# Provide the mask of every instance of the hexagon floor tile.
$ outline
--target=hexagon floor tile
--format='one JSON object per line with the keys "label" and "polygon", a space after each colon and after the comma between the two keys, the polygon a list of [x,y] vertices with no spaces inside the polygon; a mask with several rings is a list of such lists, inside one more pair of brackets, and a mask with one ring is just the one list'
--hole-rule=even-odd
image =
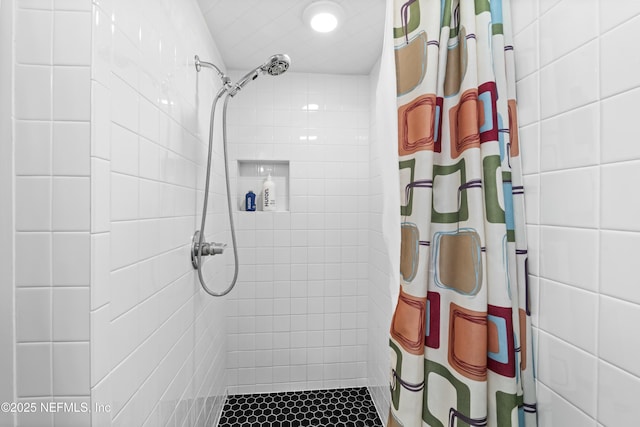
{"label": "hexagon floor tile", "polygon": [[383,426],[378,416],[372,400],[366,387],[337,389],[228,396],[218,427],[297,427],[302,426],[325,427],[379,427]]}

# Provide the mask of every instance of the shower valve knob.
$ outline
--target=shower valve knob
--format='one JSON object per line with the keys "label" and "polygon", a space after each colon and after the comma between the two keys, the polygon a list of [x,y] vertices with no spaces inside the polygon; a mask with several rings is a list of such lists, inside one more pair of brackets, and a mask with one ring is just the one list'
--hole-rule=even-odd
{"label": "shower valve knob", "polygon": [[210,256],[222,254],[227,245],[223,243],[209,242],[205,242],[203,237],[203,241],[201,245],[199,243],[200,234],[198,230],[194,235],[192,240],[191,251],[191,256],[192,264],[196,270],[197,269],[198,261],[198,254],[200,253],[201,256]]}
{"label": "shower valve knob", "polygon": [[[211,242],[210,243],[202,244],[207,246],[203,248],[203,255],[213,255],[222,254],[227,245],[223,243],[219,243]],[[206,248],[206,252],[205,254],[205,250]]]}

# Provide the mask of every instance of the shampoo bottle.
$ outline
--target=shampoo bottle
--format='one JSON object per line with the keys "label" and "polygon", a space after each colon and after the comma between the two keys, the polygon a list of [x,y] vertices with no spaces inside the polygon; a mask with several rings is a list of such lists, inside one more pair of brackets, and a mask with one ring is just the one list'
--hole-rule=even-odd
{"label": "shampoo bottle", "polygon": [[246,211],[255,211],[256,209],[256,202],[255,204],[256,195],[252,192],[254,191],[250,191],[246,194],[245,199],[245,203]]}
{"label": "shampoo bottle", "polygon": [[263,184],[263,211],[276,211],[276,202],[275,185],[271,178],[270,173]]}

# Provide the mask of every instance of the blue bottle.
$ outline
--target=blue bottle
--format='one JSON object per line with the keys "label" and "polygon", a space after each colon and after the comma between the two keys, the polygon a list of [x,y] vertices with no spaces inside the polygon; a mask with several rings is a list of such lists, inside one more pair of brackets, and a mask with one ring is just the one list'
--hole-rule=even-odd
{"label": "blue bottle", "polygon": [[256,197],[255,193],[252,192],[254,191],[250,191],[246,194],[245,199],[246,212],[247,211],[255,211],[256,209],[256,205],[255,200],[256,202]]}

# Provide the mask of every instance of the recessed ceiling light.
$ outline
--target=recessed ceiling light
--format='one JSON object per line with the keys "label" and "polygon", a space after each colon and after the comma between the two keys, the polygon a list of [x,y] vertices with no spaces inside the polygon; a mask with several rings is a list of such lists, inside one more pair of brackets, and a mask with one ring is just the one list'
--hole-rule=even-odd
{"label": "recessed ceiling light", "polygon": [[306,7],[303,13],[303,18],[306,23],[312,27],[315,31],[324,33],[333,31],[338,27],[344,15],[342,8],[337,4],[331,1],[317,1]]}

